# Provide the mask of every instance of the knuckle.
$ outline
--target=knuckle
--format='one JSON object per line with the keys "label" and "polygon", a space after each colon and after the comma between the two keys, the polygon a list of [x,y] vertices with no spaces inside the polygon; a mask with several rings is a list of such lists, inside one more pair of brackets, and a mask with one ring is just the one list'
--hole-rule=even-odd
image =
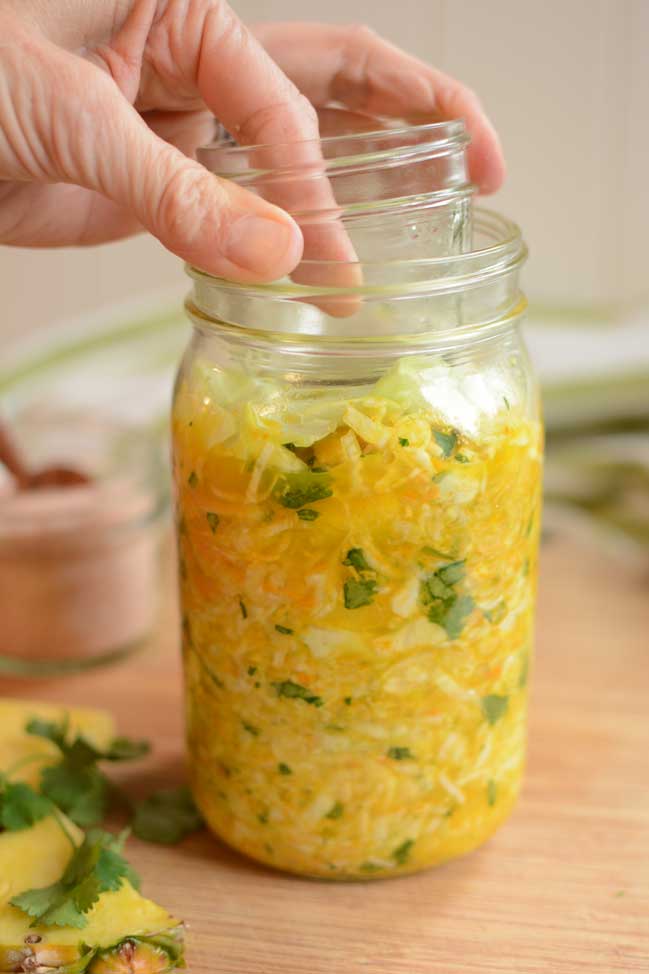
{"label": "knuckle", "polygon": [[223,220],[223,213],[227,200],[221,182],[198,165],[191,164],[179,166],[173,161],[166,166],[167,172],[156,198],[150,200],[150,211],[153,215],[153,229],[156,236],[167,241],[177,241],[186,250],[190,250],[195,241],[205,234],[207,221],[211,224],[209,233],[218,237]]}
{"label": "knuckle", "polygon": [[344,31],[347,42],[351,45],[361,47],[370,46],[378,39],[378,34],[372,28],[365,24],[361,23],[353,23],[345,26]]}

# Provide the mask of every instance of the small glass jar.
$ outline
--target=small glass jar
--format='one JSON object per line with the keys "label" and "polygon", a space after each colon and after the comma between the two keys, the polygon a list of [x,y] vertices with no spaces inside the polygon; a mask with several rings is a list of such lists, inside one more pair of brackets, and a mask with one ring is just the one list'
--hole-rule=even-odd
{"label": "small glass jar", "polygon": [[51,483],[36,488],[20,489],[7,474],[0,487],[0,674],[39,678],[62,675],[118,660],[145,644],[157,621],[160,590],[161,526],[168,508],[168,483],[159,446],[149,431],[120,426],[112,418],[69,410],[57,413],[38,407],[26,409],[11,422],[17,441],[25,447],[25,460],[34,471],[63,465],[89,478],[75,485]]}
{"label": "small glass jar", "polygon": [[[173,418],[190,771],[195,797],[210,827],[230,845],[270,866],[327,879],[368,879],[415,871],[467,852],[483,842],[508,816],[518,794],[523,768],[539,521],[542,439],[537,388],[518,329],[525,305],[517,280],[526,251],[517,228],[497,215],[468,206],[463,128],[457,123],[333,138],[300,150],[290,166],[290,148],[212,148],[204,161],[286,206],[285,182],[295,194],[291,208],[304,228],[307,257],[290,280],[263,286],[230,284],[191,269],[195,289],[186,304],[195,332],[178,377]],[[333,193],[337,207],[298,206],[302,176],[314,203]]]}

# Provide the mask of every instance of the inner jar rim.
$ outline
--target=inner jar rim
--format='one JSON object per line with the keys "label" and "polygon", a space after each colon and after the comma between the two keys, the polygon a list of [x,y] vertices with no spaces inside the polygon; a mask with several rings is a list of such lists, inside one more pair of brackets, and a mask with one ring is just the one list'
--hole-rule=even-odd
{"label": "inner jar rim", "polygon": [[[442,153],[463,148],[471,140],[461,119],[412,125],[400,122],[393,127],[389,123],[395,120],[376,118],[387,123],[385,128],[372,131],[337,134],[318,138],[246,145],[238,145],[230,134],[223,131],[214,141],[197,148],[197,160],[211,169],[210,160],[216,158],[224,161],[228,159],[239,160],[256,152],[268,152],[313,146],[318,151],[352,143],[352,149],[362,142],[368,144],[361,157],[376,151],[390,152],[416,149]],[[429,134],[432,138],[402,145],[372,149],[372,144],[408,136],[424,136]],[[349,157],[337,155],[329,156],[325,154],[322,161],[325,167],[340,165],[349,161]],[[222,172],[230,174],[231,170],[225,168]],[[237,167],[237,173],[242,171]]]}

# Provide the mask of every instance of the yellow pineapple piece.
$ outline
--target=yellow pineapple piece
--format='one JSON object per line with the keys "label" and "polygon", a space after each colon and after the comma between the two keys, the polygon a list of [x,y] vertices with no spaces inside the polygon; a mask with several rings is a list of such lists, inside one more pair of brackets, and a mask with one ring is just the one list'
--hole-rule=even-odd
{"label": "yellow pineapple piece", "polygon": [[108,712],[96,709],[67,707],[61,705],[4,698],[0,698],[0,771],[4,771],[23,761],[27,762],[12,774],[12,781],[22,781],[34,786],[38,784],[42,767],[59,760],[59,752],[54,744],[44,739],[27,734],[24,728],[31,718],[37,718],[58,723],[67,717],[69,721],[69,739],[80,733],[92,744],[101,750],[107,747],[115,735],[114,720]]}
{"label": "yellow pineapple piece", "polygon": [[[31,926],[31,918],[8,902],[17,893],[50,885],[60,878],[73,853],[71,845],[55,818],[47,817],[29,829],[15,832],[0,832],[0,973],[37,971],[43,974],[74,963],[89,974],[160,974],[174,969],[182,963],[182,925],[161,906],[145,898],[126,881],[117,891],[103,893],[87,915],[88,923],[84,928]],[[84,835],[72,822],[61,816],[66,829],[78,845]],[[87,967],[82,966],[84,957],[88,958]]]}

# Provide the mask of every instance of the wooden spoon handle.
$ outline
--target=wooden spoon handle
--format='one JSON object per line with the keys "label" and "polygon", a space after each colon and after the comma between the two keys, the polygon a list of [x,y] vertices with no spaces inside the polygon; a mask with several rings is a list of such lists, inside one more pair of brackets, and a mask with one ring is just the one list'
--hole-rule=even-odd
{"label": "wooden spoon handle", "polygon": [[31,482],[31,473],[23,458],[19,449],[14,439],[6,425],[0,421],[0,462],[4,465],[15,480],[20,488],[28,488]]}

